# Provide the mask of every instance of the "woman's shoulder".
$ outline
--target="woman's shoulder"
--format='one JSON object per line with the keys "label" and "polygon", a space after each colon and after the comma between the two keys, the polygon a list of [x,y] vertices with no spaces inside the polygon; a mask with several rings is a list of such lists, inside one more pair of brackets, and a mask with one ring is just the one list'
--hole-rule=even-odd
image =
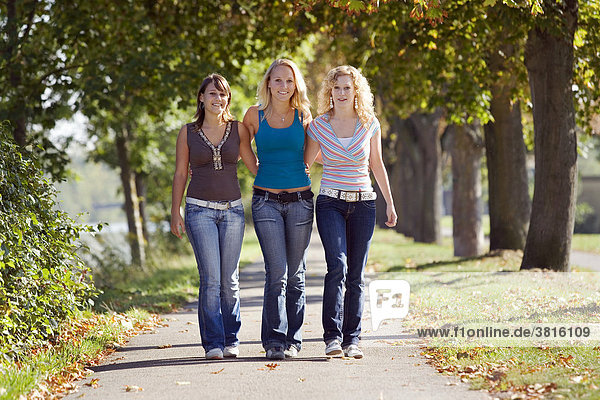
{"label": "woman's shoulder", "polygon": [[258,116],[259,108],[259,106],[258,105],[254,105],[249,107],[245,114],[245,116]]}
{"label": "woman's shoulder", "polygon": [[316,116],[312,121],[311,124],[319,124],[328,123],[330,119],[330,117],[328,113],[327,113]]}

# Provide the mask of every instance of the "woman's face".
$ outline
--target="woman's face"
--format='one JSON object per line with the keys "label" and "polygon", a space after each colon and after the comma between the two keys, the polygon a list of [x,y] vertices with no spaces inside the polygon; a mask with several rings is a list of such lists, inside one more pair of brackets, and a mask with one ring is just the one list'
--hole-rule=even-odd
{"label": "woman's face", "polygon": [[356,96],[356,92],[352,78],[350,75],[343,75],[338,77],[337,78],[332,88],[331,93],[334,104],[334,108],[339,107],[354,107],[354,99]]}
{"label": "woman's face", "polygon": [[200,95],[200,99],[204,104],[205,112],[209,112],[218,115],[225,111],[228,103],[228,93],[223,91],[218,90],[212,82],[207,85],[205,92]]}
{"label": "woman's face", "polygon": [[293,94],[296,88],[294,75],[292,70],[289,66],[283,65],[279,65],[272,70],[268,86],[271,92],[271,96],[276,99],[282,101],[289,101]]}

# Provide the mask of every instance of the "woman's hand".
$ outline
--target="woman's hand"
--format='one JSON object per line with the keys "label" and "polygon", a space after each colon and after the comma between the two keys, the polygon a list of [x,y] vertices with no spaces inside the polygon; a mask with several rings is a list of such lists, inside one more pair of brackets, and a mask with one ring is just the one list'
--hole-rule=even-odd
{"label": "woman's hand", "polygon": [[179,212],[177,212],[172,214],[171,219],[171,232],[180,239],[182,239],[182,233],[185,233],[185,225],[183,220]]}
{"label": "woman's hand", "polygon": [[386,220],[385,225],[389,227],[393,227],[396,225],[397,221],[397,215],[393,205],[388,205],[386,208],[387,222]]}

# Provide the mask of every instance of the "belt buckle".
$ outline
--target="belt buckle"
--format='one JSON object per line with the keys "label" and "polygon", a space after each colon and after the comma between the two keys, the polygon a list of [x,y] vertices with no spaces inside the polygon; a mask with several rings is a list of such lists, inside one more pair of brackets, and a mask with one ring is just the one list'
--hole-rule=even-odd
{"label": "belt buckle", "polygon": [[283,191],[278,193],[277,194],[277,201],[284,204],[289,202],[288,198],[285,196],[289,194],[287,191]]}
{"label": "belt buckle", "polygon": [[360,193],[358,192],[347,192],[345,193],[346,201],[351,202],[355,202],[359,201],[360,197]]}

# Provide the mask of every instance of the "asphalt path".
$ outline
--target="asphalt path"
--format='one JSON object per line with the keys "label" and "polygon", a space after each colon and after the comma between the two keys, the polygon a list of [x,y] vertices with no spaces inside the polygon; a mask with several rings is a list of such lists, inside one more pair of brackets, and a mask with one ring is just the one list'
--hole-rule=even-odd
{"label": "asphalt path", "polygon": [[107,358],[103,364],[92,368],[94,373],[78,383],[77,391],[68,395],[66,399],[252,399],[395,399],[490,399],[486,392],[471,390],[456,378],[438,373],[421,354],[420,342],[403,330],[401,319],[386,323],[375,332],[371,330],[368,297],[366,302],[361,346],[366,356],[360,360],[342,358],[330,359],[325,356],[322,338],[321,311],[323,279],[326,269],[322,247],[317,233],[313,232],[307,263],[306,293],[307,301],[306,315],[303,332],[303,347],[298,358],[274,362],[266,359],[260,341],[260,326],[264,277],[264,264],[258,263],[247,266],[240,272],[242,325],[240,333],[240,354],[239,358],[214,361],[205,359],[199,336],[196,304],[191,304],[176,313],[161,316],[167,325],[134,337],[123,347]]}

